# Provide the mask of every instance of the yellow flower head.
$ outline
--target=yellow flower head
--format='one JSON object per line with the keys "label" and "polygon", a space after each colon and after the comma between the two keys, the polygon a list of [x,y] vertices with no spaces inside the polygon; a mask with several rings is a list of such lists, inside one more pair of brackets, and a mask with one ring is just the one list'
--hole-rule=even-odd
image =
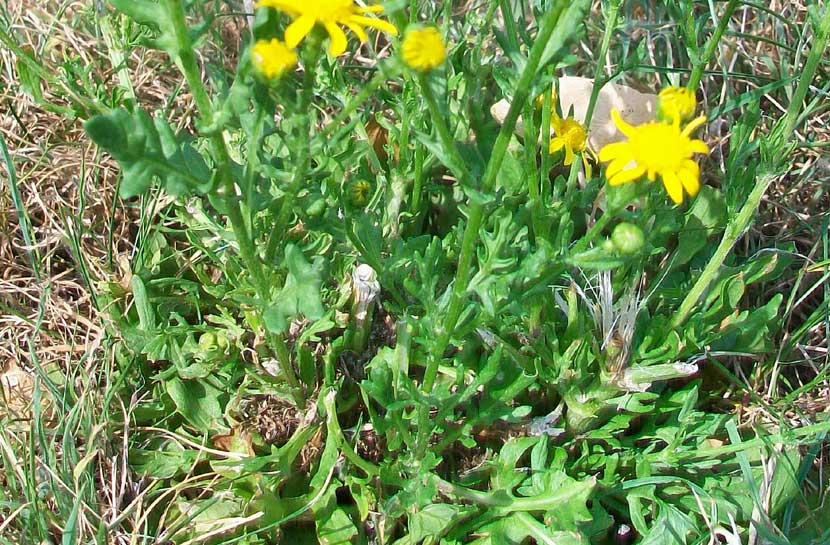
{"label": "yellow flower head", "polygon": [[681,122],[691,119],[694,115],[696,107],[696,100],[694,92],[687,88],[672,86],[664,89],[658,94],[658,119],[669,122],[673,122],[676,118]]}
{"label": "yellow flower head", "polygon": [[341,26],[348,28],[363,42],[369,39],[363,27],[371,27],[397,36],[397,28],[387,21],[366,16],[367,13],[378,13],[383,11],[383,7],[378,5],[363,7],[356,5],[353,0],[259,0],[256,7],[271,7],[287,13],[294,19],[285,32],[285,42],[290,47],[296,47],[311,31],[315,25],[320,25],[326,30],[330,38],[329,51],[330,56],[337,56],[345,52],[347,45],[347,38]]}
{"label": "yellow flower head", "polygon": [[700,186],[698,165],[693,159],[694,154],[708,154],[709,150],[704,141],[690,138],[693,131],[707,121],[705,116],[700,116],[681,129],[679,119],[672,122],[654,121],[635,127],[626,123],[616,109],[611,112],[615,123],[620,131],[627,137],[626,141],[608,144],[599,151],[599,161],[610,163],[606,170],[606,177],[610,185],[618,185],[636,180],[646,175],[651,182],[659,175],[667,192],[673,201],[678,204],[682,202],[684,189],[690,196],[696,195]]}
{"label": "yellow flower head", "polygon": [[423,72],[428,72],[441,65],[445,61],[447,53],[443,39],[437,28],[431,26],[427,27],[411,29],[406,32],[402,46],[402,54],[404,62],[412,69]]}
{"label": "yellow flower head", "polygon": [[554,135],[550,140],[549,152],[552,154],[564,148],[565,152],[565,165],[571,165],[574,160],[574,152],[582,152],[586,150],[587,132],[584,126],[570,117],[563,119],[554,113],[551,120],[551,127],[554,131]]}
{"label": "yellow flower head", "polygon": [[269,80],[278,78],[286,71],[294,67],[297,63],[297,56],[295,52],[277,39],[269,40],[258,40],[251,49],[251,57],[252,63],[257,72]]}

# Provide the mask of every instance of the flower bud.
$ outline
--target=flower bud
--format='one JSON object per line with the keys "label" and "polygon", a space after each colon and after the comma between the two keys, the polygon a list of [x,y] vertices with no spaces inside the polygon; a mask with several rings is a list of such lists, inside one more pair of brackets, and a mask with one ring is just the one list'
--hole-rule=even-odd
{"label": "flower bud", "polygon": [[269,40],[258,40],[251,49],[251,61],[256,72],[263,78],[269,81],[277,79],[290,69],[295,67],[298,59],[296,53],[285,44],[276,38]]}
{"label": "flower bud", "polygon": [[447,56],[446,48],[442,36],[437,28],[431,26],[422,28],[412,28],[406,32],[402,45],[402,57],[407,66],[414,70],[421,72],[428,72],[443,64]]}
{"label": "flower bud", "polygon": [[641,251],[645,242],[644,232],[637,226],[630,223],[624,222],[615,227],[611,235],[611,242],[615,250],[622,255],[633,255]]}
{"label": "flower bud", "polygon": [[683,122],[689,120],[694,116],[696,107],[696,100],[694,92],[687,88],[671,86],[664,89],[659,93],[657,109],[659,119],[668,122]]}

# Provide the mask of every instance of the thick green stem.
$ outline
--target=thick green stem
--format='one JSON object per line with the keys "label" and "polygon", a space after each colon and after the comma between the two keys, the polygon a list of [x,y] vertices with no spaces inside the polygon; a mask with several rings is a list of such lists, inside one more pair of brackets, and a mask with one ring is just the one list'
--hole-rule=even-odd
{"label": "thick green stem", "polygon": [[[778,172],[768,171],[761,174],[757,180],[755,186],[739,212],[728,225],[715,253],[681,304],[672,321],[673,327],[678,327],[684,323],[702,295],[709,287],[736,241],[745,232],[753,218],[762,198],[771,182],[776,178]],[[827,46],[828,36],[830,36],[830,7],[826,7],[821,22],[821,26],[817,28],[814,43],[806,61],[795,93],[785,116],[783,138],[785,143],[791,140],[808,89]],[[782,145],[781,150],[786,149],[786,145]]]}
{"label": "thick green stem", "polygon": [[694,66],[690,76],[687,88],[694,92],[696,92],[704,71],[713,56],[716,49],[734,11],[739,4],[739,0],[729,0],[729,1],[713,34],[708,41],[702,57],[698,59]]}
{"label": "thick green stem", "polygon": [[296,141],[299,146],[296,157],[295,169],[291,182],[285,192],[267,248],[265,257],[266,263],[272,263],[285,233],[295,203],[309,170],[310,164],[310,143],[313,137],[311,133],[313,117],[312,100],[318,62],[322,52],[322,43],[318,34],[313,32],[310,36],[306,46],[306,50],[303,83],[298,108],[302,120],[296,132]]}
{"label": "thick green stem", "polygon": [[[270,298],[268,286],[261,263],[257,255],[241,211],[238,200],[234,198],[235,192],[234,182],[229,172],[230,158],[222,134],[218,131],[209,138],[216,166],[219,171],[222,188],[226,195],[227,213],[236,239],[240,247],[240,254],[246,267],[253,278],[258,295],[266,301]],[[210,125],[213,117],[213,106],[201,77],[201,73],[194,53],[194,49],[186,22],[181,0],[165,0],[168,13],[175,29],[179,66],[187,82],[196,105],[205,125]]]}
{"label": "thick green stem", "polygon": [[[220,131],[210,137],[211,150],[220,176],[221,189],[225,194],[226,212],[239,247],[242,260],[251,276],[258,296],[266,304],[270,299],[270,286],[243,216],[239,201],[235,196],[235,185],[229,169],[231,161],[224,139]],[[197,107],[205,125],[210,125],[213,117],[213,106],[202,80],[200,70],[194,54],[194,49],[186,23],[184,11],[180,0],[164,0],[168,14],[175,29],[179,66],[188,84]],[[304,401],[301,389],[291,366],[290,356],[284,338],[280,335],[269,335],[269,343],[275,351],[281,367],[297,404],[303,407]]]}
{"label": "thick green stem", "polygon": [[[422,388],[422,392],[431,392],[436,379],[440,362],[455,330],[461,311],[475,249],[484,215],[484,203],[475,199],[470,205],[455,278],[451,290],[445,318],[427,362]],[[529,91],[546,47],[561,15],[565,8],[566,1],[559,1],[545,16],[519,81],[510,107],[496,141],[480,187],[482,193],[487,194],[492,191],[520,112],[528,97]],[[426,451],[432,428],[429,424],[429,407],[423,405],[420,410],[418,431],[417,452],[422,456]]]}

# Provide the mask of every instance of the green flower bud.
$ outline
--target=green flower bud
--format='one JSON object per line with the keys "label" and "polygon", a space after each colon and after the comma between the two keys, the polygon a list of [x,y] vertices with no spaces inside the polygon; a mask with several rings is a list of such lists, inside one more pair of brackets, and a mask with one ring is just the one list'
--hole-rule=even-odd
{"label": "green flower bud", "polygon": [[611,237],[611,241],[615,250],[622,255],[633,255],[641,251],[645,242],[644,232],[637,226],[633,224],[624,222],[616,226],[613,231]]}
{"label": "green flower bud", "polygon": [[323,196],[314,201],[308,206],[307,211],[309,217],[314,218],[321,217],[325,213],[327,206],[326,200]]}
{"label": "green flower bud", "polygon": [[206,351],[210,351],[216,348],[217,344],[217,337],[215,333],[211,332],[204,332],[200,337],[198,342],[199,348]]}

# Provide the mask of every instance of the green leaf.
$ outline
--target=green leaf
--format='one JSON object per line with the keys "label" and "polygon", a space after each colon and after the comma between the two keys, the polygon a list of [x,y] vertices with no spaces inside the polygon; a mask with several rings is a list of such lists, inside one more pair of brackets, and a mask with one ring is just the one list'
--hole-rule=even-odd
{"label": "green leaf", "polygon": [[130,284],[132,290],[135,307],[139,317],[139,328],[143,331],[152,331],[156,329],[155,315],[150,302],[145,285],[138,275],[134,275],[131,280]]}
{"label": "green leaf", "polygon": [[319,320],[323,315],[324,311],[321,300],[320,287],[322,282],[323,260],[322,256],[316,256],[311,263],[306,261],[301,251],[295,245],[288,245],[285,250],[285,263],[288,269],[288,274],[283,288],[274,301],[263,314],[266,327],[274,333],[281,333],[287,330],[290,321],[296,317],[302,315],[311,320]]}
{"label": "green leaf", "polygon": [[358,534],[358,530],[344,510],[337,505],[336,488],[342,484],[338,481],[333,481],[329,486],[320,502],[313,507],[317,534],[320,545],[341,545],[350,544],[352,538]]}
{"label": "green leaf", "polygon": [[677,267],[688,263],[698,252],[709,244],[708,238],[715,233],[718,229],[726,224],[727,211],[723,196],[720,192],[708,186],[703,186],[686,215],[686,220],[678,236],[678,246],[674,254],[673,267]]}
{"label": "green leaf", "polygon": [[137,472],[156,479],[168,479],[185,473],[191,469],[201,454],[195,450],[188,450],[177,447],[170,446],[160,449],[129,449],[129,463]]}
{"label": "green leaf", "polygon": [[224,429],[222,406],[219,401],[222,391],[204,381],[187,381],[174,377],[166,382],[166,389],[176,406],[177,410],[187,421],[201,432],[206,433],[212,430]]}
{"label": "green leaf", "polygon": [[690,517],[671,505],[663,502],[659,500],[655,500],[659,506],[660,511],[650,530],[643,538],[640,545],[687,545],[689,536],[696,532],[696,526]]}
{"label": "green leaf", "polygon": [[30,67],[28,63],[21,59],[16,64],[20,87],[38,103],[43,103],[42,80],[39,75]]}
{"label": "green leaf", "polygon": [[124,174],[120,196],[127,198],[143,194],[149,189],[153,179],[158,178],[169,193],[176,195],[207,192],[212,186],[211,172],[201,155],[182,139],[176,136],[166,121],[161,118],[152,119],[146,111],[140,109],[132,113],[122,107],[108,113],[94,116],[87,121],[84,126],[87,133],[96,144],[109,153],[119,162]]}
{"label": "green leaf", "polygon": [[474,508],[441,503],[429,505],[409,516],[409,537],[410,543],[417,543],[428,537],[437,538],[446,534],[448,530],[458,522],[475,510]]}
{"label": "green leaf", "polygon": [[152,41],[156,47],[165,51],[173,58],[177,58],[179,54],[178,43],[175,33],[175,29],[171,21],[171,16],[164,7],[163,3],[149,0],[108,0],[116,9],[139,23],[158,30],[156,38]]}

